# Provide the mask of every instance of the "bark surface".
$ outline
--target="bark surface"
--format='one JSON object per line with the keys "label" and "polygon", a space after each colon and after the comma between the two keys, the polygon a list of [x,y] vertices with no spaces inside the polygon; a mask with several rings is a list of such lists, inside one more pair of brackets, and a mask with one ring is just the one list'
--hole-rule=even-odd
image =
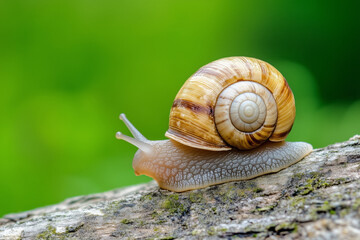
{"label": "bark surface", "polygon": [[348,141],[331,145],[325,148],[315,150],[308,156],[298,163],[277,173],[267,175],[250,180],[233,182],[182,193],[176,193],[159,189],[155,182],[115,190],[97,194],[75,197],[58,204],[16,214],[9,214],[0,219],[0,239],[198,239],[240,238],[245,239],[360,239],[360,136],[356,135]]}

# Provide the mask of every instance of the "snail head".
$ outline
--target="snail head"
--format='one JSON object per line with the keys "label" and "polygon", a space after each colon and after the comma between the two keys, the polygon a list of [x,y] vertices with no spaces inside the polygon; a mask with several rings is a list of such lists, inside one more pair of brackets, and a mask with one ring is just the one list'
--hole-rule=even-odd
{"label": "snail head", "polygon": [[146,164],[151,162],[156,156],[156,149],[154,146],[155,141],[151,141],[142,135],[126,117],[122,112],[119,117],[125,124],[133,136],[132,137],[125,135],[120,132],[116,132],[116,138],[127,142],[139,148],[134,157],[133,162],[133,166],[136,175],[144,174],[149,176],[150,175],[146,170]]}

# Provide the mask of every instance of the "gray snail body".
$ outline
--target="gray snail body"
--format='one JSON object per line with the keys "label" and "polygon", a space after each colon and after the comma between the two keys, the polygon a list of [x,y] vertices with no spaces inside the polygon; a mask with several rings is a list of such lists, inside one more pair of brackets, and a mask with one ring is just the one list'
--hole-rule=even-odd
{"label": "gray snail body", "polygon": [[176,97],[170,115],[169,129],[166,134],[169,140],[153,141],[147,140],[130,122],[123,113],[120,116],[135,138],[129,137],[118,132],[115,137],[129,142],[139,148],[133,159],[133,166],[136,175],[144,174],[155,179],[161,188],[177,192],[185,191],[236,180],[244,180],[270,173],[279,171],[299,161],[312,151],[312,146],[304,142],[285,142],[284,140],[292,127],[295,116],[295,104],[293,95],[286,81],[278,71],[269,64],[257,59],[242,57],[233,57],[218,60],[202,67],[191,77],[186,82]]}

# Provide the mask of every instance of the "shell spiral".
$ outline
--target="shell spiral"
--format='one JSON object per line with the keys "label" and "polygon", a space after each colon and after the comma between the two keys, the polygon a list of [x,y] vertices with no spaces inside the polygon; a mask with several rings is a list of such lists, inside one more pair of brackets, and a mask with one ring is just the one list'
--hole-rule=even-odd
{"label": "shell spiral", "polygon": [[245,57],[231,57],[217,60],[202,67],[187,80],[178,93],[175,99],[170,113],[169,128],[165,135],[169,138],[186,145],[196,148],[217,151],[225,151],[235,147],[243,150],[255,148],[266,141],[278,142],[284,140],[291,130],[295,117],[295,101],[292,91],[281,73],[268,63],[257,59]]}

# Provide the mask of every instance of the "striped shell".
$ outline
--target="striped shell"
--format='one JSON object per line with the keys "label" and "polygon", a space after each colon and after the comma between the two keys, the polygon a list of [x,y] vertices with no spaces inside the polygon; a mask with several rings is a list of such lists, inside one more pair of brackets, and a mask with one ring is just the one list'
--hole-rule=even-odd
{"label": "striped shell", "polygon": [[178,93],[173,104],[170,114],[169,129],[165,135],[169,138],[186,145],[196,148],[217,151],[229,150],[233,147],[240,149],[253,149],[268,140],[275,142],[283,141],[291,130],[295,116],[295,103],[293,94],[284,77],[271,65],[261,60],[245,57],[230,57],[217,60],[206,65],[201,68],[187,80]]}

